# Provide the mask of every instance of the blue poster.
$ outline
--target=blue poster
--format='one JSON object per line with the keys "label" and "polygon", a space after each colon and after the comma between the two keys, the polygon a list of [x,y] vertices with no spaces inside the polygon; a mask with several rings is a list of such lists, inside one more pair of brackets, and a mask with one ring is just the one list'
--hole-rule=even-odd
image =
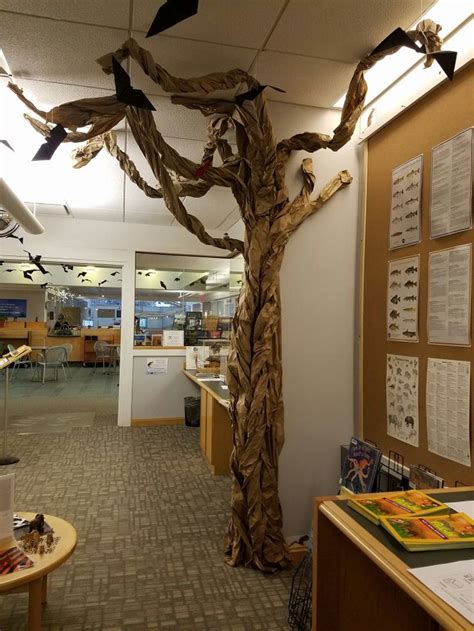
{"label": "blue poster", "polygon": [[0,317],[7,318],[27,318],[27,299],[4,299],[0,298]]}

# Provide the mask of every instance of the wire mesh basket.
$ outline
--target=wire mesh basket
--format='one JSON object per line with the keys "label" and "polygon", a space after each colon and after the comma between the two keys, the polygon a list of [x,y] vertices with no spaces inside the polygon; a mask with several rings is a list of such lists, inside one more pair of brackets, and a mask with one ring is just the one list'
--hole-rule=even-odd
{"label": "wire mesh basket", "polygon": [[312,555],[309,550],[296,569],[292,581],[288,610],[288,623],[291,629],[295,629],[299,631],[305,631],[311,628],[311,609],[312,587]]}

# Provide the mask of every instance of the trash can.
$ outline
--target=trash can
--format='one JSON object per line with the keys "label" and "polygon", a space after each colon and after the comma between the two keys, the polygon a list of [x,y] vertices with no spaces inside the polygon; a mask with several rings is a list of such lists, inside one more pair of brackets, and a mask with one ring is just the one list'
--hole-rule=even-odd
{"label": "trash can", "polygon": [[185,416],[185,425],[192,427],[200,427],[200,397],[189,396],[184,398]]}

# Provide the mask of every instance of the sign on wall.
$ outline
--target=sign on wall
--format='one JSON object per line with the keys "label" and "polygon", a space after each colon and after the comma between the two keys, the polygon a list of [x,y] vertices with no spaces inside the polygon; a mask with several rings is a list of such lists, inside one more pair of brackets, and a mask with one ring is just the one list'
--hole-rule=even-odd
{"label": "sign on wall", "polygon": [[0,298],[0,317],[7,318],[27,318],[27,299],[6,299]]}

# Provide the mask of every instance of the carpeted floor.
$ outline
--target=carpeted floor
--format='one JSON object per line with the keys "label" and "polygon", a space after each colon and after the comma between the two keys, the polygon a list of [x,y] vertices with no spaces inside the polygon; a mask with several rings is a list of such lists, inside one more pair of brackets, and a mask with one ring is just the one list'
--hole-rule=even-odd
{"label": "carpeted floor", "polygon": [[[44,631],[143,631],[150,629],[237,631],[264,629],[287,629],[286,615],[291,576],[290,571],[267,576],[252,570],[227,567],[223,561],[223,535],[229,516],[229,478],[211,476],[200,454],[197,430],[182,426],[147,428],[118,428],[113,414],[96,413],[94,427],[77,427],[65,432],[29,434],[23,435],[11,430],[9,438],[10,452],[21,458],[16,471],[16,509],[54,514],[72,522],[78,531],[78,546],[72,558],[50,576],[48,602],[43,613]],[[0,596],[0,631],[20,631],[26,629],[27,595]]]}

